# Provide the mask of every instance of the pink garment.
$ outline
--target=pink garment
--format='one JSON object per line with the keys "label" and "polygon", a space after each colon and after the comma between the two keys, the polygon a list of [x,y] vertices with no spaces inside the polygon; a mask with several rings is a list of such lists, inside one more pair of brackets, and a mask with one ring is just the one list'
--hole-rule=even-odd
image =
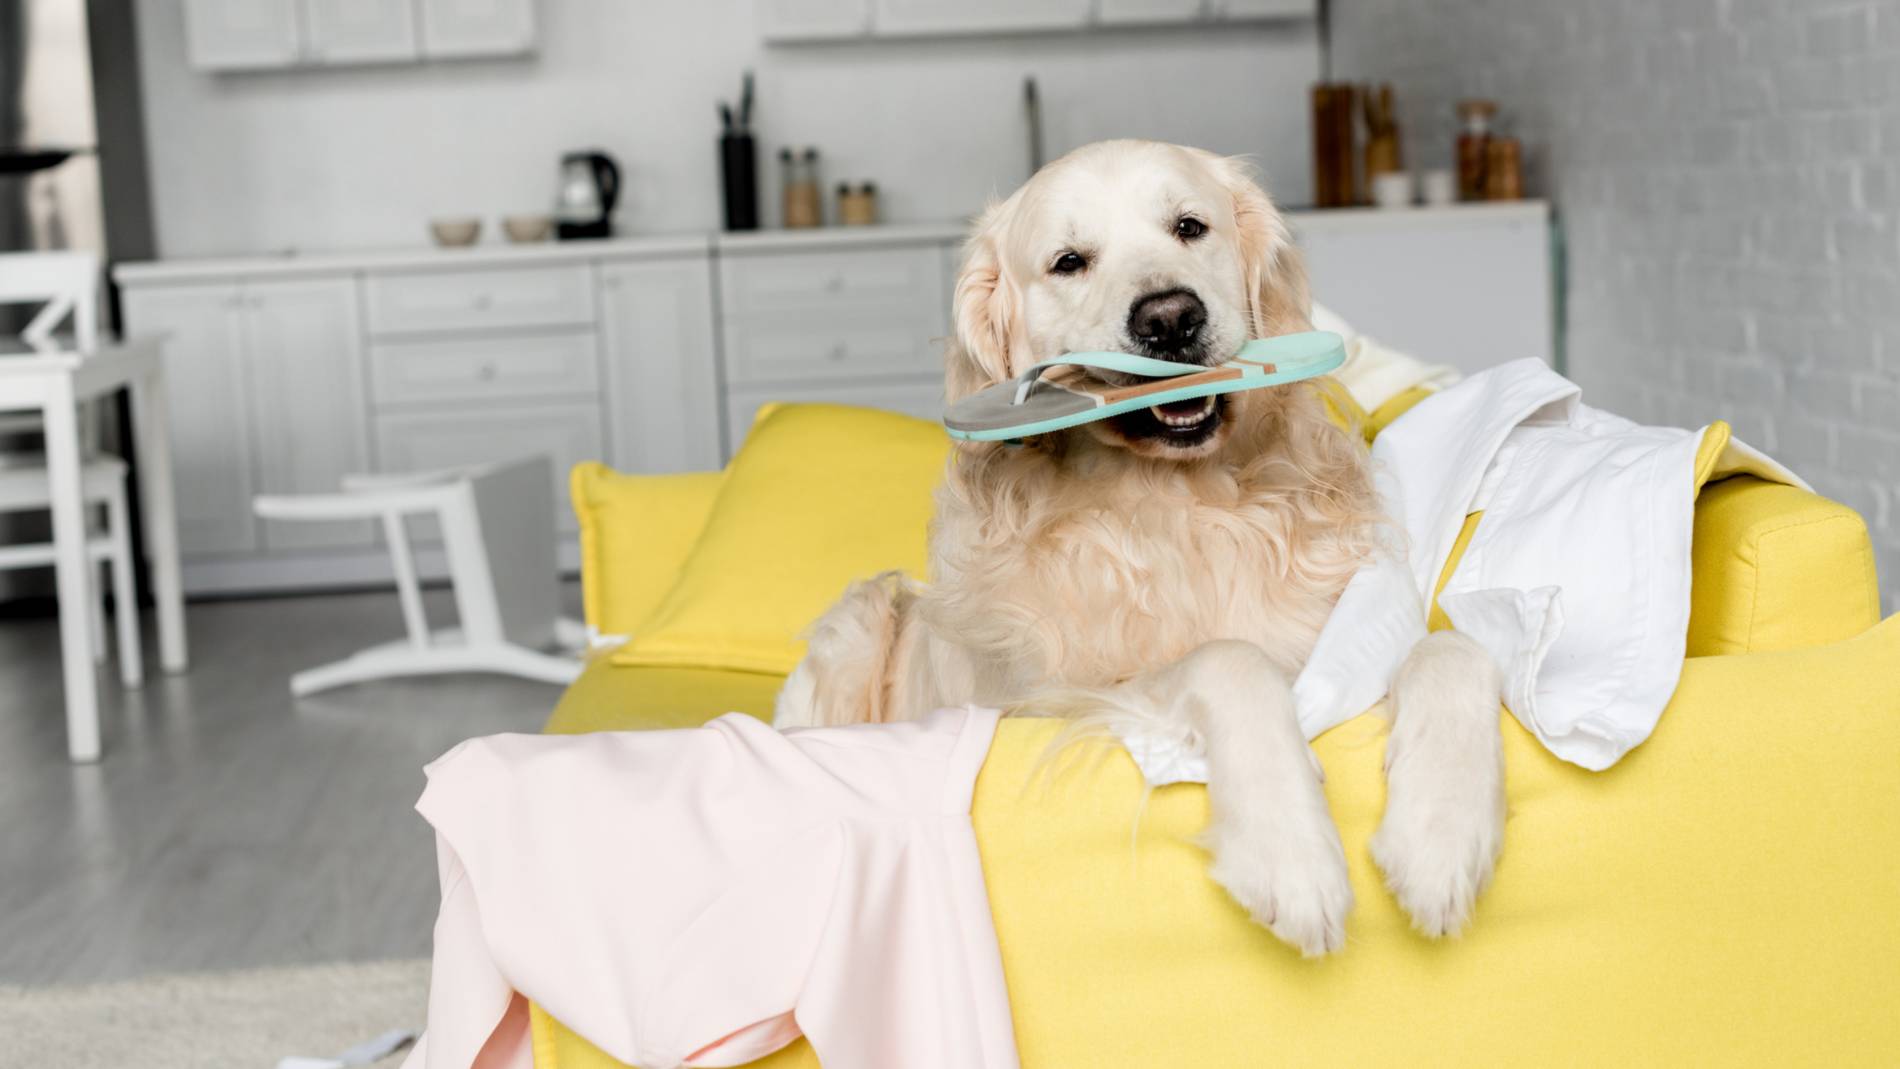
{"label": "pink garment", "polygon": [[645,1069],[744,1065],[806,1034],[826,1069],[998,1069],[1018,1066],[1007,995],[969,810],[976,776],[986,757],[999,713],[972,708],[940,710],[919,723],[777,731],[748,715],[728,714],[696,729],[561,736],[503,735],[466,741],[428,767],[429,782],[417,808],[436,829],[443,900],[437,924],[427,1033],[404,1064],[410,1068],[532,1067],[524,996],[617,1060]]}

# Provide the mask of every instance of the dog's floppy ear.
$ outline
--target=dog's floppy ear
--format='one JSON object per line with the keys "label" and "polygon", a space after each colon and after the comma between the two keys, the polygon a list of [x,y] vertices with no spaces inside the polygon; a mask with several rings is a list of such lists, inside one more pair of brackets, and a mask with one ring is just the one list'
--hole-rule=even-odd
{"label": "dog's floppy ear", "polygon": [[1280,212],[1241,161],[1221,159],[1226,182],[1232,195],[1242,267],[1254,337],[1267,337],[1310,330],[1310,294],[1304,263]]}
{"label": "dog's floppy ear", "polygon": [[964,262],[955,286],[953,308],[955,337],[948,356],[946,372],[946,395],[953,401],[1010,377],[1010,355],[1013,347],[1022,343],[1018,293],[1001,262],[1001,231],[1012,201],[991,206],[978,221],[966,246]]}

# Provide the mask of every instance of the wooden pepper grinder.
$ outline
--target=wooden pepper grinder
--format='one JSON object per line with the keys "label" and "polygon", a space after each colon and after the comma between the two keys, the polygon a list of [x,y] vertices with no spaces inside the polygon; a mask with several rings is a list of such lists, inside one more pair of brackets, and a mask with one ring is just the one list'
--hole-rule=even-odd
{"label": "wooden pepper grinder", "polygon": [[1363,93],[1364,116],[1368,133],[1364,156],[1366,183],[1369,189],[1378,174],[1403,171],[1402,152],[1392,86],[1387,82],[1376,87],[1367,86]]}

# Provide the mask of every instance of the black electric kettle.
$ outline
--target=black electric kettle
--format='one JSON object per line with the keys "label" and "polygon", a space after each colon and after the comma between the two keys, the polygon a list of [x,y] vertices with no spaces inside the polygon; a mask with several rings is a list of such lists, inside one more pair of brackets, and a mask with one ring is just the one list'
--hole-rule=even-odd
{"label": "black electric kettle", "polygon": [[620,191],[620,170],[612,158],[599,151],[579,151],[565,154],[561,161],[561,178],[556,211],[558,237],[562,239],[603,238],[611,235],[611,215]]}

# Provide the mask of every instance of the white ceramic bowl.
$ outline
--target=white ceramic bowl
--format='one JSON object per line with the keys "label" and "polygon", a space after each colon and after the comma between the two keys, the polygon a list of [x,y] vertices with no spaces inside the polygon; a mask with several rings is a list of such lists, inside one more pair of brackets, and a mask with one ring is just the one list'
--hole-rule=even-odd
{"label": "white ceramic bowl", "polygon": [[502,228],[510,242],[521,243],[533,243],[547,240],[553,229],[553,216],[539,214],[537,215],[515,215],[505,217],[502,221]]}
{"label": "white ceramic bowl", "polygon": [[456,217],[432,220],[429,225],[432,234],[438,245],[445,247],[455,247],[473,245],[479,236],[481,228],[481,219],[473,217]]}
{"label": "white ceramic bowl", "polygon": [[1371,184],[1372,200],[1375,206],[1382,209],[1403,209],[1412,207],[1415,201],[1416,189],[1414,178],[1410,172],[1394,172],[1380,173],[1373,176]]}

